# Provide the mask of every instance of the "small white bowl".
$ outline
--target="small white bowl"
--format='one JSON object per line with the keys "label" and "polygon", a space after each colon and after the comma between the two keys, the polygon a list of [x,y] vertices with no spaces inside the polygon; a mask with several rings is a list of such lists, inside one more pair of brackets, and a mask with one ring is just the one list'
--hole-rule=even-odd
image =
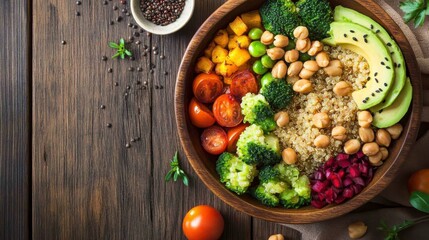
{"label": "small white bowl", "polygon": [[165,35],[173,33],[177,31],[183,27],[190,19],[193,13],[195,2],[195,0],[186,0],[184,8],[180,16],[176,21],[165,26],[157,25],[147,20],[143,15],[143,13],[140,7],[141,0],[131,0],[130,5],[132,14],[134,18],[138,25],[147,31],[159,35]]}

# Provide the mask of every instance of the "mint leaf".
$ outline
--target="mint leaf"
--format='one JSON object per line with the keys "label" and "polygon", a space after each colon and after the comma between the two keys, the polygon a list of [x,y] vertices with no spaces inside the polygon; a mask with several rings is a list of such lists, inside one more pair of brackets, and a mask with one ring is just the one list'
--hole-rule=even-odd
{"label": "mint leaf", "polygon": [[427,213],[429,213],[429,194],[424,193],[419,191],[413,191],[411,195],[409,201],[412,206],[418,210]]}

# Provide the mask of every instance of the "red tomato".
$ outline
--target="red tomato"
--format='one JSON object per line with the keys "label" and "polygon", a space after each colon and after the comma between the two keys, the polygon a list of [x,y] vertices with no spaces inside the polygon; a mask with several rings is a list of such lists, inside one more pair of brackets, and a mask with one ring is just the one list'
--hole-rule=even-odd
{"label": "red tomato", "polygon": [[185,235],[187,239],[192,240],[216,240],[220,238],[223,232],[224,226],[224,221],[222,215],[214,208],[210,206],[204,205],[200,205],[191,209],[186,215],[183,220],[182,224],[182,228]]}
{"label": "red tomato", "polygon": [[236,97],[238,99],[240,99],[249,92],[257,94],[258,92],[258,86],[257,81],[254,75],[248,70],[237,71],[232,77],[232,80],[230,90],[232,95]]}
{"label": "red tomato", "polygon": [[221,78],[217,75],[212,73],[210,74],[205,73],[201,73],[194,79],[193,84],[193,92],[196,99],[203,103],[210,103],[214,102],[217,97],[222,94],[223,90],[223,84]]}
{"label": "red tomato", "polygon": [[429,169],[422,169],[418,171],[414,173],[413,173],[409,179],[408,184],[408,189],[409,193],[412,193],[414,191],[420,191],[429,194]]}
{"label": "red tomato", "polygon": [[190,119],[193,125],[200,128],[206,128],[214,124],[216,121],[212,112],[203,104],[199,102],[194,98],[193,97],[189,105],[189,111]]}
{"label": "red tomato", "polygon": [[232,95],[228,94],[223,94],[217,98],[213,105],[213,113],[215,118],[219,125],[226,127],[234,127],[241,123],[243,119],[243,115],[241,113],[241,108],[240,104]]}
{"label": "red tomato", "polygon": [[247,126],[250,126],[247,124],[241,124],[233,128],[230,128],[227,132],[228,142],[227,151],[235,154],[237,146],[236,145],[240,135],[244,131]]}
{"label": "red tomato", "polygon": [[218,155],[224,152],[227,146],[228,142],[227,136],[226,132],[220,127],[218,126],[212,126],[204,130],[201,136],[201,142],[204,149],[209,153],[214,155]]}

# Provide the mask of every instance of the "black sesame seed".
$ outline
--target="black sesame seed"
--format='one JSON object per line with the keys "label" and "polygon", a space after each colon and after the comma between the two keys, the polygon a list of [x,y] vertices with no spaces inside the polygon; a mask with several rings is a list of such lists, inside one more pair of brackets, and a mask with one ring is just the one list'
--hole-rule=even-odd
{"label": "black sesame seed", "polygon": [[375,97],[375,93],[370,94],[374,97]]}
{"label": "black sesame seed", "polygon": [[392,45],[389,41],[386,45],[390,47],[392,46]]}
{"label": "black sesame seed", "polygon": [[380,113],[380,115],[383,111],[383,109],[381,109],[381,111],[380,109],[378,113]]}
{"label": "black sesame seed", "polygon": [[368,41],[365,37],[364,42],[367,43],[368,43]]}
{"label": "black sesame seed", "polygon": [[359,40],[355,37],[351,38],[355,41],[357,41]]}
{"label": "black sesame seed", "polygon": [[374,74],[375,78],[378,74],[378,72],[375,72]]}
{"label": "black sesame seed", "polygon": [[400,62],[397,66],[398,66],[399,69],[401,66]]}
{"label": "black sesame seed", "polygon": [[354,30],[350,30],[351,33],[355,33],[355,31]]}
{"label": "black sesame seed", "polygon": [[344,37],[347,38],[347,34],[344,34]]}
{"label": "black sesame seed", "polygon": [[385,59],[388,63],[389,59],[386,57],[385,58]]}
{"label": "black sesame seed", "polygon": [[367,97],[364,99],[368,101],[369,99],[369,97]]}
{"label": "black sesame seed", "polygon": [[382,103],[384,104],[386,101],[387,100],[383,100]]}
{"label": "black sesame seed", "polygon": [[394,68],[396,68],[397,67],[397,63],[393,63]]}
{"label": "black sesame seed", "polygon": [[375,33],[377,34],[381,32],[379,29],[378,30],[377,29]]}
{"label": "black sesame seed", "polygon": [[385,64],[382,60],[381,65],[385,65]]}
{"label": "black sesame seed", "polygon": [[391,69],[391,67],[390,66],[386,66],[387,69]]}
{"label": "black sesame seed", "polygon": [[383,92],[383,89],[379,88],[378,90],[380,90],[380,92]]}
{"label": "black sesame seed", "polygon": [[378,84],[379,82],[379,81],[376,77],[375,80]]}
{"label": "black sesame seed", "polygon": [[387,87],[389,85],[386,83],[384,83],[384,86]]}
{"label": "black sesame seed", "polygon": [[376,93],[380,93],[380,91],[378,90],[376,90]]}
{"label": "black sesame seed", "polygon": [[368,81],[372,78],[369,77],[367,77],[367,81]]}
{"label": "black sesame seed", "polygon": [[365,103],[368,101],[364,100],[361,102]]}
{"label": "black sesame seed", "polygon": [[367,38],[368,36],[368,34],[364,34],[363,37],[363,38]]}
{"label": "black sesame seed", "polygon": [[375,27],[371,24],[370,28],[373,29]]}

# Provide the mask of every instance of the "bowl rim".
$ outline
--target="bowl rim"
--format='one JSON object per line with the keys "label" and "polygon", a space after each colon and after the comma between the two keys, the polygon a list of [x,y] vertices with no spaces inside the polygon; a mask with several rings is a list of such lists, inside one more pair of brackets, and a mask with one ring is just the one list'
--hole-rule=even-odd
{"label": "bowl rim", "polygon": [[[421,120],[422,99],[421,92],[421,72],[415,73],[410,71],[410,65],[415,69],[419,70],[415,55],[411,48],[410,44],[402,31],[394,21],[380,5],[373,0],[355,0],[356,3],[367,9],[372,13],[376,13],[385,21],[384,23],[394,27],[396,29],[386,28],[395,39],[403,52],[409,74],[413,87],[413,99],[407,123],[404,127],[403,133],[405,133],[404,140],[402,144],[398,146],[398,154],[392,158],[390,163],[375,183],[375,178],[371,181],[370,185],[366,186],[363,191],[346,202],[338,205],[329,205],[321,209],[311,208],[292,209],[274,208],[266,207],[261,204],[255,205],[243,199],[239,196],[227,190],[219,180],[214,178],[200,159],[196,151],[192,146],[189,129],[187,124],[187,103],[185,103],[185,85],[187,72],[192,63],[193,54],[196,54],[197,47],[200,43],[197,39],[203,39],[214,28],[215,24],[224,18],[230,10],[234,9],[248,1],[246,0],[225,1],[201,26],[191,40],[182,59],[179,69],[176,81],[175,94],[175,109],[176,123],[180,141],[188,160],[198,176],[209,189],[224,202],[238,210],[254,217],[270,221],[282,223],[311,223],[331,219],[347,213],[361,206],[370,200],[382,191],[393,179],[410,150],[417,137],[418,130]],[[399,43],[397,33],[404,40]],[[404,48],[409,51],[405,55]],[[347,207],[343,206],[347,203]]]}
{"label": "bowl rim", "polygon": [[176,21],[169,24],[165,26],[157,25],[145,19],[140,8],[140,4],[141,0],[131,0],[130,5],[132,15],[137,24],[142,28],[147,31],[154,34],[161,35],[167,35],[176,32],[185,26],[189,21],[192,17],[195,6],[195,0],[185,0],[185,6],[180,16]]}

